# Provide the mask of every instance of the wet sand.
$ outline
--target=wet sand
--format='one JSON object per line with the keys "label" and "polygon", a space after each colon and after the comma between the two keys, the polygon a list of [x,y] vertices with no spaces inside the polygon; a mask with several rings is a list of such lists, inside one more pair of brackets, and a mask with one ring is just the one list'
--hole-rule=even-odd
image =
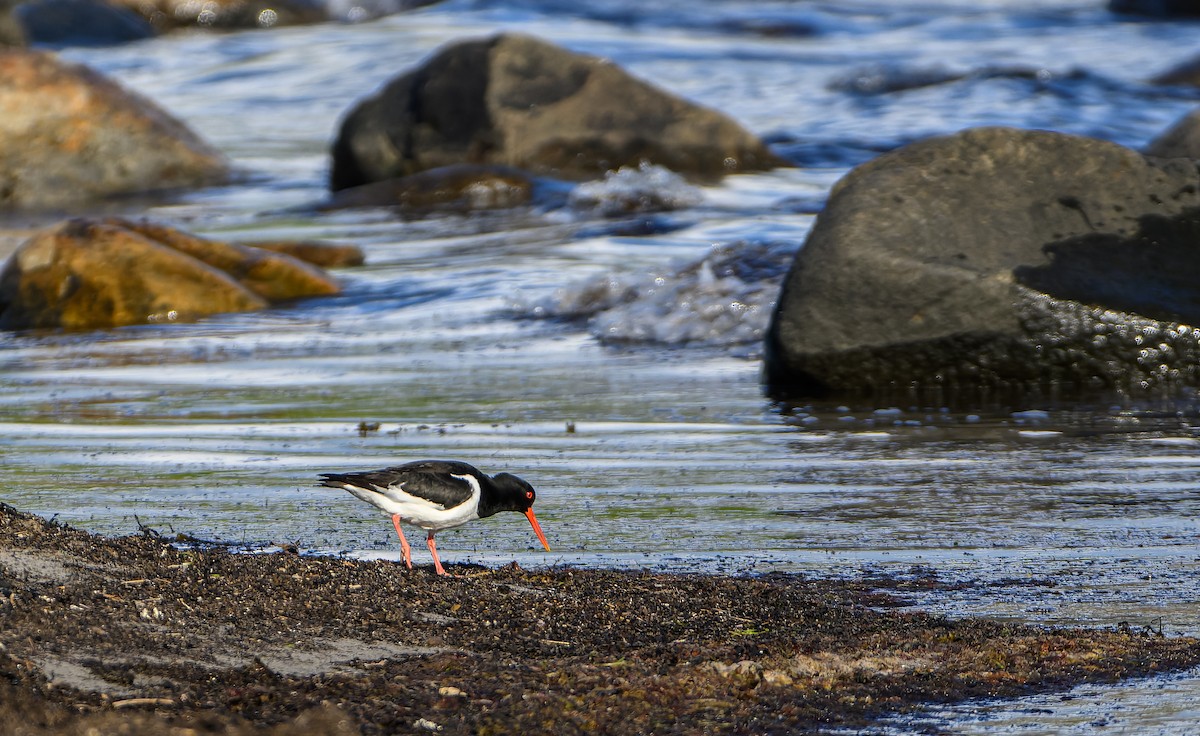
{"label": "wet sand", "polygon": [[1143,630],[1054,629],[896,611],[899,599],[865,584],[784,575],[749,578],[568,569],[533,571],[449,565],[458,578],[437,578],[427,565],[408,572],[397,563],[299,555],[296,550],[240,555],[218,546],[179,543],[153,532],[110,540],[0,507],[0,719],[16,734],[65,734],[306,733],[795,733],[831,726],[868,727],[883,715],[977,697],[1007,697],[1176,670],[1200,663],[1200,641]]}

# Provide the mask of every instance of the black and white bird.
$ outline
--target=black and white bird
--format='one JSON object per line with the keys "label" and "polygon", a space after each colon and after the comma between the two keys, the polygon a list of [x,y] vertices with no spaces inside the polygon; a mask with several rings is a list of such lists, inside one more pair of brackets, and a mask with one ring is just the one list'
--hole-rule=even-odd
{"label": "black and white bird", "polygon": [[375,506],[391,518],[400,539],[405,565],[412,569],[411,550],[400,525],[402,521],[427,531],[427,545],[432,555],[437,575],[447,575],[439,559],[434,539],[435,532],[459,526],[475,519],[488,517],[502,511],[517,511],[526,516],[539,540],[548,552],[549,546],[532,509],[536,494],[532,486],[519,477],[506,473],[489,476],[465,462],[425,460],[372,471],[321,474],[323,486],[342,489]]}

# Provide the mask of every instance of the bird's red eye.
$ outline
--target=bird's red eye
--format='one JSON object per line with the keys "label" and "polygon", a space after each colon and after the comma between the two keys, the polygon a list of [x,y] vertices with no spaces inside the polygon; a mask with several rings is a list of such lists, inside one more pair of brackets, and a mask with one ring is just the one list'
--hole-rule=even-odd
{"label": "bird's red eye", "polygon": [[526,495],[527,499],[533,499],[534,495],[535,494],[531,491],[527,491]]}

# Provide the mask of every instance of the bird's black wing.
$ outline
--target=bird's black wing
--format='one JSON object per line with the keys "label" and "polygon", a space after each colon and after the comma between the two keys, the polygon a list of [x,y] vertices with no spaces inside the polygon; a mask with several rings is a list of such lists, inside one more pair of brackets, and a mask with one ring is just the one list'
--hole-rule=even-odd
{"label": "bird's black wing", "polygon": [[482,479],[481,483],[487,482],[487,478],[470,464],[453,461],[418,461],[398,466],[371,471],[341,474],[322,474],[322,485],[339,488],[349,484],[375,493],[379,488],[386,494],[386,489],[398,487],[404,493],[421,498],[446,508],[452,508],[470,500],[473,495],[471,483],[459,476],[471,475]]}

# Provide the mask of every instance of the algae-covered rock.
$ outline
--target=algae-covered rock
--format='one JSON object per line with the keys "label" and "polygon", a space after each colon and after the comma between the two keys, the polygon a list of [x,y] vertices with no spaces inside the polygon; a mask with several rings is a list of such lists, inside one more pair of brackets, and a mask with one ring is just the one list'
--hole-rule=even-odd
{"label": "algae-covered rock", "polygon": [[[98,221],[75,219],[34,235],[11,256],[0,275],[0,329],[48,328],[89,329],[162,321],[187,320],[218,313],[252,311],[287,300],[338,293],[338,284],[320,269],[282,252],[204,239],[163,225],[114,219]],[[306,250],[315,251],[315,244],[306,244]]]}

